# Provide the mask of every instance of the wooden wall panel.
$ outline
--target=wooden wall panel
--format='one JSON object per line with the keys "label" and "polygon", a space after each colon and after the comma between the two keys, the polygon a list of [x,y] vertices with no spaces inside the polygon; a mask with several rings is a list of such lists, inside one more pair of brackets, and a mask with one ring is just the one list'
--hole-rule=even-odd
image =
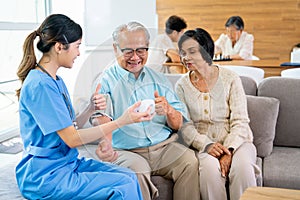
{"label": "wooden wall panel", "polygon": [[193,29],[197,27],[201,27],[207,30],[212,36],[215,41],[219,36],[225,30],[224,25],[227,19],[233,15],[239,15],[244,19],[246,31],[254,35],[254,54],[262,59],[271,60],[276,60],[289,61],[290,57],[290,51],[295,44],[300,43],[300,0],[254,0],[250,1],[242,0],[185,0],[156,0],[158,19],[159,32],[163,32],[166,19],[171,15],[178,15],[182,17],[187,21],[188,29]]}

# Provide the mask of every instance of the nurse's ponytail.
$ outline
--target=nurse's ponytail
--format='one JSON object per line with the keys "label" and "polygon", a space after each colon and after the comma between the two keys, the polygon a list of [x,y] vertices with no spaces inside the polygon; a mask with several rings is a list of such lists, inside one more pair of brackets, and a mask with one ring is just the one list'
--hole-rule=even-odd
{"label": "nurse's ponytail", "polygon": [[[37,61],[34,50],[34,41],[37,36],[39,36],[39,40],[37,44],[37,49],[44,54],[49,52],[50,50],[55,44],[57,42],[64,44],[64,48],[67,49],[69,48],[69,44],[78,40],[82,38],[82,29],[79,24],[76,23],[68,17],[64,15],[60,14],[54,14],[47,17],[37,30],[28,35],[24,43],[23,48],[23,57],[18,69],[17,74],[22,85],[31,69],[35,69]],[[20,89],[16,90],[16,94],[19,99],[22,86]]]}
{"label": "nurse's ponytail", "polygon": [[[36,62],[36,58],[34,50],[34,41],[38,34],[37,35],[37,31],[35,31],[30,34],[29,34],[24,43],[23,48],[23,52],[24,52],[22,60],[17,72],[17,76],[18,76],[20,81],[22,85],[24,81],[30,70],[35,68]],[[16,94],[19,99],[21,88],[17,90],[16,89]]]}

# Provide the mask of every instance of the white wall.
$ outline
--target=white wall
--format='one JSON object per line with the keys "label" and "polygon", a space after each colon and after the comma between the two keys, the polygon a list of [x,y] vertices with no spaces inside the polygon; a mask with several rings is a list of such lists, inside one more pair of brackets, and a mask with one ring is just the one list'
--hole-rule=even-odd
{"label": "white wall", "polygon": [[[156,34],[157,24],[156,5],[156,1],[152,0],[128,0],[124,1],[118,0],[84,0],[86,1],[78,0],[53,0],[52,3],[53,8],[52,13],[62,13],[67,15],[82,26],[84,34],[83,43],[81,46],[81,56],[76,61],[72,69],[60,69],[59,73],[65,81],[71,96],[73,93],[77,76],[82,67],[86,67],[90,69],[98,66],[103,68],[112,61],[113,56],[111,56],[112,51],[111,34],[116,27],[124,23],[128,23],[130,21],[137,21],[143,24],[149,29],[151,34]],[[95,66],[86,66],[88,65],[97,65]],[[87,80],[90,77],[86,77]]]}
{"label": "white wall", "polygon": [[[85,79],[78,82],[86,90],[91,89],[91,85],[87,81],[91,79],[95,74],[93,70],[98,70],[98,67],[104,67],[115,58],[112,54],[110,36],[115,27],[123,23],[133,20],[139,21],[149,28],[156,29],[157,25],[156,8],[156,0],[84,0],[49,0],[48,2],[53,5],[50,14],[55,13],[65,14],[82,26],[84,33],[82,44],[80,48],[81,52],[81,56],[77,58],[72,69],[67,69],[61,68],[58,73],[65,81],[71,96],[73,92],[77,76],[81,70],[87,73]],[[8,1],[9,5],[6,5],[1,8],[0,21],[1,38],[0,57],[1,61],[0,66],[0,82],[13,79],[17,79],[16,72],[22,57],[22,46],[27,35],[39,26],[38,21],[31,21],[24,29],[24,24],[14,24],[5,22],[22,22],[28,20],[26,13],[30,12],[34,19],[38,16],[38,19],[44,20],[44,11],[48,12],[44,7],[43,1],[32,1],[24,3],[22,0]],[[17,102],[10,106],[11,102],[7,97],[2,95],[0,98],[0,108],[1,106],[0,116],[5,116],[5,120],[0,117],[0,141],[19,134],[17,131],[13,130],[15,135],[12,135],[11,127],[17,127],[18,118],[17,109],[18,109]],[[3,88],[0,87],[1,91],[7,90],[11,92],[11,97],[15,99],[14,90],[19,87],[19,83],[15,83],[11,87],[3,84]],[[42,53],[36,52],[38,60]],[[43,5],[35,8],[31,3],[39,5]],[[6,28],[8,23],[12,28]],[[89,47],[85,46],[89,43]]]}
{"label": "white wall", "polygon": [[111,37],[112,31],[118,26],[122,24],[126,23],[130,21],[137,21],[149,28],[156,28],[157,26],[156,5],[156,1],[152,0],[128,0],[124,1],[120,0],[85,0],[85,14],[86,44],[90,46],[91,45],[95,45],[97,46]]}

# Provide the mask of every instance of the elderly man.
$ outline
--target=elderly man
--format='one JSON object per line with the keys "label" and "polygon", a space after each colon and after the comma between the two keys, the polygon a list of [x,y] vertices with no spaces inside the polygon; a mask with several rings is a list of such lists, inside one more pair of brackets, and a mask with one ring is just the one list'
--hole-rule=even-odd
{"label": "elderly man", "polygon": [[178,135],[173,133],[178,130],[185,119],[186,109],[173,90],[171,85],[162,73],[160,74],[145,66],[148,57],[149,33],[147,29],[141,24],[136,22],[131,22],[117,27],[113,34],[114,50],[117,61],[111,67],[104,71],[100,79],[101,87],[100,93],[107,94],[112,103],[113,111],[99,114],[93,121],[99,123],[104,123],[119,116],[131,105],[135,102],[146,99],[153,99],[155,103],[155,113],[152,120],[148,122],[137,123],[120,128],[112,133],[112,144],[109,139],[100,141],[96,154],[101,160],[112,162],[116,164],[130,168],[136,172],[142,191],[144,200],[157,198],[158,194],[158,190],[151,181],[150,175],[160,175],[174,182],[174,199],[182,200],[187,199],[200,199],[198,172],[198,162],[193,151],[176,142]]}

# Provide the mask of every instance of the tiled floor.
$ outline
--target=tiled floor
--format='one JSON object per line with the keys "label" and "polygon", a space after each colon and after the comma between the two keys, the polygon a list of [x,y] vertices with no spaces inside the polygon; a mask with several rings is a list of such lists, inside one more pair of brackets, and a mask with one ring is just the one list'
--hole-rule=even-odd
{"label": "tiled floor", "polygon": [[12,132],[15,132],[16,128],[19,127],[19,120],[18,107],[18,103],[17,98],[13,92],[10,92],[4,91],[4,89],[0,87],[0,142],[9,138],[9,137],[13,137],[16,135],[10,135],[15,133]]}
{"label": "tiled floor", "polygon": [[7,166],[9,164],[18,162],[21,158],[22,157],[22,153],[20,152],[21,153],[13,154],[8,154],[0,153],[0,161],[1,159],[0,166],[0,170],[1,172],[1,167]]}
{"label": "tiled floor", "polygon": [[21,159],[22,155],[21,151],[20,153],[16,154],[5,154],[1,153],[0,156],[0,200],[22,200],[24,199],[21,194],[18,188],[16,180],[15,172],[15,168]]}

